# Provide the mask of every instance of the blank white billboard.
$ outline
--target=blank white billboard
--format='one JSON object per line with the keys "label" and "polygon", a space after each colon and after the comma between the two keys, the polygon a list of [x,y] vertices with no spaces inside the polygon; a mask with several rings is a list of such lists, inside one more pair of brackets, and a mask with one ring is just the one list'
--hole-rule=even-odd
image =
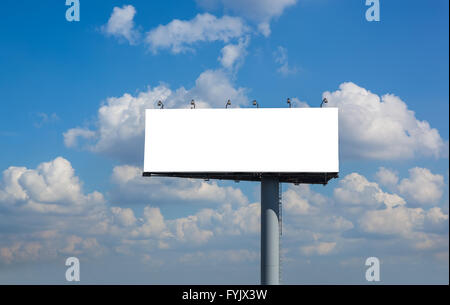
{"label": "blank white billboard", "polygon": [[287,108],[281,109],[257,108],[238,109],[146,109],[144,173],[210,173],[214,172],[229,173],[339,173],[338,142],[338,108]]}

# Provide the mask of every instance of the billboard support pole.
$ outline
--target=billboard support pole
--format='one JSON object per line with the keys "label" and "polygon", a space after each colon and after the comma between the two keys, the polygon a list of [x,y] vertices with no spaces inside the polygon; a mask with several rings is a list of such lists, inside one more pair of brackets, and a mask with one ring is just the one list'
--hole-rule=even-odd
{"label": "billboard support pole", "polygon": [[279,179],[276,177],[266,176],[262,176],[261,181],[261,285],[279,285],[279,233]]}

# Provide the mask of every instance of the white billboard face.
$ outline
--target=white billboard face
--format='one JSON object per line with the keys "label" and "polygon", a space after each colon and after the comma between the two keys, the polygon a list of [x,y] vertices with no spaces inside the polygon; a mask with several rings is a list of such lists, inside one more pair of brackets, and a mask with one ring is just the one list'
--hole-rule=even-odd
{"label": "white billboard face", "polygon": [[246,109],[146,109],[145,148],[144,173],[211,173],[216,172],[231,173],[339,173],[338,146],[338,108],[291,108],[279,109],[259,108]]}

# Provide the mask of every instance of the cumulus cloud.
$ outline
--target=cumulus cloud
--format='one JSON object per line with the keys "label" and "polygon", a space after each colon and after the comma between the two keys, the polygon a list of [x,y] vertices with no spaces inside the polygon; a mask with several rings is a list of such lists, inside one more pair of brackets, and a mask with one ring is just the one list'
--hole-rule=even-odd
{"label": "cumulus cloud", "polygon": [[146,206],[143,213],[143,217],[141,220],[141,224],[136,226],[131,233],[132,237],[146,238],[153,237],[163,237],[172,235],[167,231],[167,226],[164,217],[161,212],[159,208],[156,207]]}
{"label": "cumulus cloud", "polygon": [[90,206],[104,203],[104,199],[102,194],[96,191],[86,195],[82,191],[82,186],[69,161],[60,156],[52,161],[42,163],[35,169],[28,169],[24,167],[11,167],[3,172],[3,178],[0,185],[0,203],[7,206],[36,211],[43,213],[71,213],[83,211]]}
{"label": "cumulus cloud", "polygon": [[206,208],[201,210],[194,215],[199,227],[200,227],[211,232],[217,236],[223,236],[253,234],[260,232],[260,203],[253,203],[238,207],[234,210],[232,205],[227,202],[216,209]]}
{"label": "cumulus cloud", "polygon": [[[169,179],[163,183],[161,179],[143,179],[139,168],[132,166],[115,166],[112,177],[113,189],[124,188],[118,192],[138,193],[142,200],[153,197],[140,212],[125,205],[133,201],[123,193],[119,205],[108,206],[100,193],[96,198],[82,191],[82,184],[68,161],[61,157],[49,162],[45,162],[31,170],[24,167],[11,167],[5,170],[0,185],[0,224],[8,226],[9,230],[0,232],[0,263],[10,263],[48,259],[59,259],[70,255],[93,257],[111,255],[124,255],[145,262],[153,268],[164,266],[164,262],[190,264],[202,261],[239,263],[257,260],[259,256],[252,247],[241,246],[252,241],[258,241],[260,226],[260,204],[256,202],[250,203],[238,190],[200,181]],[[289,186],[283,194],[283,249],[297,257],[299,246],[302,256],[319,256],[340,253],[344,250],[354,255],[356,250],[376,241],[378,249],[401,252],[403,248],[392,249],[393,245],[407,245],[407,255],[426,255],[443,257],[448,250],[448,212],[443,211],[441,207],[423,208],[412,208],[400,196],[384,192],[378,184],[370,181],[360,174],[354,173],[343,178],[331,197],[326,197],[307,185]],[[158,196],[153,194],[159,192],[165,197],[171,196],[177,200],[187,202],[200,200],[219,201],[218,205],[174,218],[163,214]],[[30,209],[26,204],[32,201],[44,205],[53,204],[67,209]],[[350,230],[359,232],[358,238],[348,237],[344,234]],[[353,206],[360,207],[356,212],[345,214]],[[169,260],[166,256],[171,250],[177,255]],[[165,192],[172,189],[173,195]],[[412,173],[408,180],[414,180]],[[213,248],[220,243],[220,249]]]}
{"label": "cumulus cloud", "polygon": [[40,112],[35,115],[38,117],[39,121],[34,124],[34,125],[36,128],[40,128],[47,124],[54,123],[60,120],[60,119],[56,113],[53,113],[49,114]]}
{"label": "cumulus cloud", "polygon": [[229,12],[249,19],[259,24],[258,29],[266,36],[270,35],[270,28],[269,24],[271,20],[280,16],[281,16],[285,9],[296,4],[297,0],[279,0],[275,1],[271,0],[196,0],[197,4],[202,8],[209,11],[219,9],[221,6],[225,12]]}
{"label": "cumulus cloud", "polygon": [[359,221],[361,227],[365,232],[389,235],[399,235],[405,238],[416,239],[413,243],[422,242],[427,240],[431,240],[434,236],[424,234],[424,231],[431,231],[444,232],[445,228],[448,228],[448,215],[444,214],[440,208],[434,208],[426,211],[421,208],[413,208],[401,207],[391,208],[387,207],[386,209],[369,211],[364,214]]}
{"label": "cumulus cloud", "polygon": [[0,248],[0,260],[1,260],[7,263],[11,263],[14,261],[34,261],[38,259],[42,250],[42,245],[37,242],[15,242],[14,244],[8,247],[4,247]]}
{"label": "cumulus cloud", "polygon": [[[319,255],[318,251],[324,255],[325,245],[330,242],[335,243],[341,243],[343,233],[354,228],[352,221],[344,214],[345,208],[335,204],[334,199],[312,190],[311,186],[307,185],[300,185],[298,186],[290,186],[282,193],[282,219],[283,245],[287,244],[291,247],[297,248],[300,243],[305,245],[301,247],[303,255]],[[318,248],[321,243],[325,243]]]}
{"label": "cumulus cloud", "polygon": [[236,250],[226,250],[200,251],[183,255],[179,260],[182,263],[187,263],[202,264],[202,265],[206,263],[215,265],[219,262],[224,263],[236,263],[257,261],[261,255],[254,251],[250,251],[246,249],[238,249]]}
{"label": "cumulus cloud", "polygon": [[78,138],[90,139],[95,137],[95,133],[92,131],[87,129],[79,128],[74,128],[69,130],[63,134],[64,138],[64,142],[65,146],[70,148],[75,147],[79,144],[77,142]]}
{"label": "cumulus cloud", "polygon": [[190,242],[197,244],[201,244],[207,242],[214,234],[211,230],[200,229],[197,223],[198,219],[196,215],[193,216],[191,216],[177,219],[171,222],[171,225],[174,227],[175,235],[178,240]]}
{"label": "cumulus cloud", "polygon": [[338,203],[355,207],[359,208],[364,207],[369,207],[376,208],[385,205],[391,207],[400,206],[406,204],[405,200],[398,195],[386,193],[381,189],[377,183],[368,181],[365,177],[357,173],[351,173],[339,181],[339,186],[334,189],[334,196]]}
{"label": "cumulus cloud", "polygon": [[370,233],[391,234],[407,235],[413,231],[414,229],[422,224],[424,219],[424,212],[421,208],[414,209],[403,207],[397,208],[388,208],[381,210],[368,211],[360,220],[360,224],[363,230]]}
{"label": "cumulus cloud", "polygon": [[188,201],[196,203],[200,202],[214,202],[217,204],[227,202],[243,205],[249,203],[247,198],[240,189],[229,187],[221,187],[215,181],[207,182],[197,179],[158,178],[149,178],[142,177],[142,169],[132,166],[116,166],[113,170],[112,181],[117,187],[111,192],[113,202],[130,202],[149,201],[164,202],[168,200],[177,200]]}
{"label": "cumulus cloud", "polygon": [[258,25],[258,29],[261,34],[266,37],[270,36],[271,32],[270,25],[268,22],[263,22],[259,24]]}
{"label": "cumulus cloud", "polygon": [[[111,253],[131,255],[152,250],[177,248],[193,244],[197,245],[209,242],[213,236],[222,236],[252,234],[259,232],[259,203],[249,204],[247,199],[240,190],[227,187],[221,188],[214,183],[208,184],[202,181],[189,181],[177,188],[178,182],[174,181],[173,188],[169,188],[160,182],[152,189],[153,193],[161,192],[165,196],[172,196],[178,200],[201,200],[219,201],[221,205],[216,209],[202,209],[194,214],[173,219],[166,219],[158,206],[145,205],[142,214],[138,216],[131,208],[116,206],[109,207],[102,194],[97,192],[86,194],[82,192],[82,183],[75,174],[70,162],[60,157],[52,161],[42,163],[35,169],[28,169],[24,167],[11,167],[4,171],[0,186],[0,222],[9,228],[8,232],[0,232],[0,262],[7,263],[56,258],[62,255],[90,256],[94,257]],[[133,183],[138,188],[142,188],[140,196],[146,197],[149,193],[143,191],[153,179],[138,179],[141,173],[139,169],[129,166],[121,166],[115,168],[112,180],[116,183],[129,187],[129,192],[134,192]],[[228,201],[238,203],[238,208],[234,208]],[[180,193],[173,195],[169,194],[170,190]]]}
{"label": "cumulus cloud", "polygon": [[245,89],[234,87],[227,73],[221,70],[207,70],[200,74],[195,83],[194,87],[187,91],[183,86],[173,92],[168,86],[162,84],[153,88],[149,87],[147,91],[141,92],[135,96],[127,93],[120,97],[111,97],[99,108],[97,121],[95,125],[99,127],[96,131],[85,128],[73,128],[64,133],[66,147],[74,147],[80,137],[91,140],[87,145],[88,150],[109,156],[126,163],[143,164],[145,109],[154,108],[158,100],[162,100],[167,108],[185,108],[189,107],[188,101],[195,99],[197,108],[223,107],[227,99],[231,99],[232,103],[237,106],[247,104],[248,100]]}
{"label": "cumulus cloud", "polygon": [[134,21],[134,17],[136,13],[136,9],[131,5],[125,5],[122,7],[114,7],[113,11],[106,25],[103,26],[102,29],[105,34],[116,37],[120,39],[128,41],[129,43],[133,45],[137,43],[140,35],[139,31],[135,27]]}
{"label": "cumulus cloud", "polygon": [[419,205],[424,206],[436,204],[440,201],[444,192],[445,185],[443,176],[438,174],[433,174],[429,169],[416,167],[409,170],[409,177],[403,179],[399,182],[398,174],[394,171],[383,167],[380,167],[375,176],[375,177],[380,184],[388,188],[397,192],[406,198],[408,202],[408,205]]}
{"label": "cumulus cloud", "polygon": [[376,179],[381,185],[391,187],[395,187],[399,180],[397,173],[389,169],[382,167],[380,167],[376,174]]}
{"label": "cumulus cloud", "polygon": [[444,188],[444,180],[443,176],[439,175],[432,174],[430,170],[425,168],[420,168],[416,167],[409,170],[410,177],[401,180],[400,184],[398,185],[398,189],[402,195],[405,195],[410,201],[425,205],[431,205],[437,203],[441,198],[443,194]]}
{"label": "cumulus cloud", "polygon": [[[51,161],[39,164],[36,169],[29,169],[25,167],[10,167],[3,172],[3,176],[0,182],[0,222],[10,230],[0,232],[0,262],[9,263],[42,259],[51,259],[65,253],[87,253],[95,256],[103,253],[103,248],[92,234],[101,234],[103,224],[105,220],[106,203],[102,194],[96,191],[89,193],[83,192],[83,184],[75,174],[70,162],[61,156]],[[73,234],[74,230],[83,236]]]}
{"label": "cumulus cloud", "polygon": [[[84,146],[91,151],[107,155],[125,163],[141,164],[143,158],[144,110],[148,108],[154,108],[157,101],[162,100],[167,108],[187,108],[191,99],[195,99],[197,108],[222,107],[227,99],[231,99],[233,105],[239,106],[248,104],[247,90],[243,88],[235,88],[228,74],[222,70],[207,70],[200,74],[195,83],[194,87],[188,90],[183,87],[173,90],[164,84],[151,88],[134,96],[127,93],[120,97],[111,97],[98,109],[97,130],[77,127],[64,132],[64,141],[67,147],[76,147],[79,139],[88,140]],[[328,100],[328,106],[337,106],[340,110],[340,150],[344,158],[358,157],[356,158],[391,160],[401,158],[410,158],[429,155],[440,156],[446,147],[437,130],[429,127],[428,123],[416,120],[414,115],[399,98],[392,96],[385,96],[381,99],[376,95],[351,83],[345,83],[340,86],[340,91],[323,93]],[[308,107],[308,103],[293,99],[294,104],[301,107]],[[228,64],[237,63],[231,59]]]}
{"label": "cumulus cloud", "polygon": [[248,104],[247,89],[240,87],[238,88],[234,87],[228,75],[223,70],[205,70],[197,79],[195,85],[187,94],[188,96],[193,98],[197,101],[203,103],[204,107],[217,107],[221,108],[224,107],[225,101],[229,99],[232,101],[233,106],[243,106]]}
{"label": "cumulus cloud", "polygon": [[135,216],[133,211],[129,208],[111,207],[111,211],[114,216],[115,222],[122,226],[128,227],[133,225],[136,224],[137,220]]}
{"label": "cumulus cloud", "polygon": [[418,120],[415,115],[399,97],[391,94],[386,94],[381,97],[353,83],[342,83],[336,92],[324,92],[323,97],[328,99],[328,107],[338,107],[340,117],[339,126],[341,149],[342,156],[349,158],[375,159],[384,160],[412,158],[418,156],[430,156],[439,157],[445,154],[445,144],[436,129],[430,127],[429,122]]}
{"label": "cumulus cloud", "polygon": [[297,73],[297,68],[295,67],[291,67],[288,62],[288,58],[287,49],[279,45],[277,49],[274,53],[275,62],[281,66],[276,71],[284,76],[286,76]]}
{"label": "cumulus cloud", "polygon": [[301,247],[300,249],[303,254],[307,256],[316,255],[326,255],[331,253],[335,247],[336,246],[336,242],[322,242],[315,244]]}
{"label": "cumulus cloud", "polygon": [[79,255],[89,251],[94,256],[100,256],[104,250],[99,244],[95,238],[87,238],[83,239],[83,238],[76,235],[70,235],[65,238],[66,243],[65,247],[60,250],[61,254],[75,255]]}
{"label": "cumulus cloud", "polygon": [[219,18],[207,13],[199,14],[191,20],[180,20],[176,19],[165,25],[160,25],[146,34],[145,42],[147,43],[151,51],[155,53],[159,50],[164,49],[169,49],[174,53],[184,52],[193,50],[193,45],[200,42],[208,42],[221,41],[227,43],[232,39],[241,37],[248,32],[248,28],[240,18],[236,17],[224,16]]}
{"label": "cumulus cloud", "polygon": [[300,100],[301,99],[299,99],[295,97],[291,99],[292,106],[298,108],[308,108],[310,107],[308,103]]}
{"label": "cumulus cloud", "polygon": [[309,185],[303,184],[298,186],[290,187],[282,194],[283,202],[283,207],[288,213],[292,213],[292,215],[306,215],[317,214],[320,210],[320,208],[326,205],[327,201],[326,197],[318,193],[312,191]]}
{"label": "cumulus cloud", "polygon": [[294,214],[301,215],[305,215],[310,213],[312,209],[308,201],[303,198],[297,193],[294,190],[290,189],[284,193],[283,194],[283,205],[286,210],[287,211]]}
{"label": "cumulus cloud", "polygon": [[[197,245],[207,243],[214,237],[253,234],[259,232],[259,219],[260,207],[258,203],[244,205],[233,210],[232,204],[224,204],[216,209],[206,208],[201,210],[194,214],[173,219],[165,219],[158,207],[148,206],[144,207],[143,217],[136,220],[131,214],[127,216],[126,220],[127,225],[120,224],[120,229],[115,228],[111,231],[123,239],[131,241],[126,244],[133,244],[132,240],[152,240],[157,241],[157,247],[166,249],[175,247],[179,247],[186,243]],[[123,214],[124,209],[118,210],[116,209],[112,211],[116,214]],[[121,218],[117,218],[118,221],[123,222]],[[110,224],[114,227],[115,223]]]}
{"label": "cumulus cloud", "polygon": [[221,52],[221,56],[218,58],[223,67],[227,69],[231,69],[239,67],[242,63],[243,59],[247,54],[246,49],[248,45],[249,41],[248,35],[247,38],[241,38],[237,44],[229,44],[222,48]]}
{"label": "cumulus cloud", "polygon": [[[334,191],[334,197],[338,205],[342,205],[345,210],[350,211],[349,215],[357,225],[356,229],[364,233],[369,233],[369,235],[361,235],[369,241],[373,234],[386,236],[395,239],[408,247],[420,251],[433,249],[437,251],[448,249],[448,241],[445,241],[445,235],[448,235],[448,214],[445,214],[440,207],[436,207],[426,210],[419,208],[410,207],[410,201],[406,202],[403,198],[396,194],[389,194],[382,191],[378,184],[369,181],[363,176],[357,173],[353,173],[343,178],[339,185]],[[353,208],[358,205],[360,208]]]}
{"label": "cumulus cloud", "polygon": [[448,231],[448,225],[449,215],[444,213],[439,207],[435,207],[428,210],[424,221],[424,227],[425,231],[434,232],[443,232]]}

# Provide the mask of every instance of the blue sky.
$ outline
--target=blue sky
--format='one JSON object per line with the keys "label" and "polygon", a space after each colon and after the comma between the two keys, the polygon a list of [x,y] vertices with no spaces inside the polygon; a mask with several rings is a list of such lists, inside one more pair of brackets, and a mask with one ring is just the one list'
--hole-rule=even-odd
{"label": "blue sky", "polygon": [[[66,1],[4,1],[0,14],[0,100],[4,109],[0,113],[1,172],[0,187],[0,283],[64,283],[64,258],[77,255],[84,267],[82,283],[259,283],[259,186],[254,183],[183,181],[176,179],[144,179],[138,176],[142,166],[143,108],[153,108],[159,98],[172,108],[186,107],[193,97],[201,107],[222,108],[229,97],[235,106],[248,107],[254,98],[263,107],[286,107],[287,96],[299,106],[317,107],[324,96],[340,110],[341,166],[340,179],[332,181],[327,187],[283,185],[285,210],[283,282],[291,284],[316,283],[364,283],[365,258],[376,255],[382,261],[383,283],[448,283],[448,168],[449,34],[448,1],[381,1],[380,22],[367,22],[365,0],[334,0],[227,1],[215,0],[181,1],[81,1],[80,22],[65,21]],[[182,32],[172,27],[178,21]]]}

